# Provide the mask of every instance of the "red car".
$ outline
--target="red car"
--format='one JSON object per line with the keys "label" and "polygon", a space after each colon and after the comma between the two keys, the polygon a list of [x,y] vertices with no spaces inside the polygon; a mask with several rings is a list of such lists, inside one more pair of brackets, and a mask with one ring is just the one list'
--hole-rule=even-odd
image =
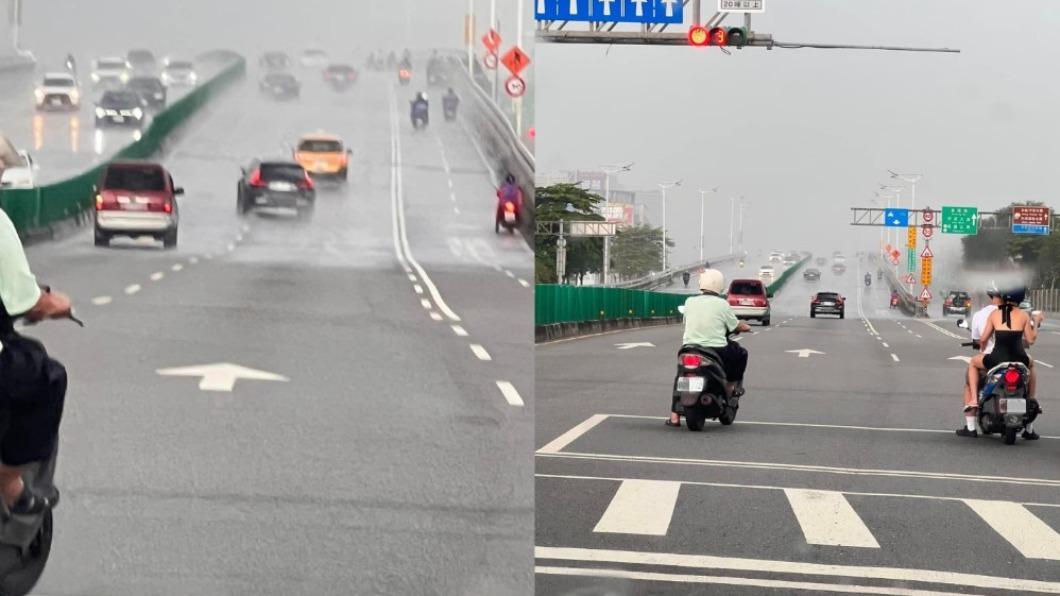
{"label": "red car", "polygon": [[726,296],[727,300],[739,319],[750,320],[757,320],[764,326],[769,326],[771,311],[769,300],[771,296],[763,282],[757,279],[736,279],[731,282]]}
{"label": "red car", "polygon": [[105,167],[94,190],[95,198],[94,234],[96,246],[109,246],[112,236],[123,236],[134,238],[141,236],[151,236],[161,241],[166,248],[176,247],[179,218],[179,211],[175,196],[184,194],[184,189],[175,186],[172,177],[164,167],[157,163],[142,161],[115,161]]}

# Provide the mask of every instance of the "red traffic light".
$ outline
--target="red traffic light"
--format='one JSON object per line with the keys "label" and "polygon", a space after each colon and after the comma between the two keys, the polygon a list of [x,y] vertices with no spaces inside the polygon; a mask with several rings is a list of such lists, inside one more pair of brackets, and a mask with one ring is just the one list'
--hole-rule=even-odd
{"label": "red traffic light", "polygon": [[709,45],[720,46],[726,46],[728,41],[728,34],[726,30],[720,27],[713,27],[709,33]]}
{"label": "red traffic light", "polygon": [[705,46],[709,44],[709,40],[710,38],[707,29],[699,25],[694,25],[689,29],[688,36],[688,40],[691,45],[699,47]]}

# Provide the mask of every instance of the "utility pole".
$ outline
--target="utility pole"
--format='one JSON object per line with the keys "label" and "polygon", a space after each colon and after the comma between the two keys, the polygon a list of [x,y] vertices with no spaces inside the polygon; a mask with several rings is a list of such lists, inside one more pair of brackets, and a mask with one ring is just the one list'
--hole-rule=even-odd
{"label": "utility pole", "polygon": [[891,178],[905,181],[911,185],[911,200],[910,209],[915,209],[916,199],[915,188],[916,190],[916,183],[924,176],[920,174],[900,174],[890,170],[887,171],[891,174]]}
{"label": "utility pole", "polygon": [[[610,205],[610,176],[611,174],[630,170],[633,164],[632,163],[622,166],[610,166],[606,165],[600,166],[605,175],[604,190],[605,205]],[[609,285],[610,265],[610,246],[611,236],[605,236],[603,249],[603,286]]]}
{"label": "utility pole", "polygon": [[739,225],[737,239],[738,245],[737,243],[738,248],[742,253],[744,246],[744,209],[750,206],[750,203],[745,203],[741,196],[739,215]]}
{"label": "utility pole", "polygon": [[[516,19],[517,29],[517,39],[516,46],[522,51],[523,38],[524,0],[518,0],[517,5]],[[523,108],[522,97],[512,98],[512,105],[515,116],[515,130],[517,137],[521,137],[522,133],[522,126]]]}
{"label": "utility pole", "polygon": [[705,212],[705,193],[716,193],[720,187],[716,187],[709,190],[699,190],[701,197],[700,237],[699,248],[699,259],[701,263],[704,259],[704,252],[705,236],[704,232]]}
{"label": "utility pole", "polygon": [[662,209],[663,213],[662,218],[662,271],[664,274],[667,270],[667,253],[666,230],[666,189],[671,187],[680,186],[683,181],[680,180],[668,183],[660,183],[659,186],[661,190],[662,198]]}
{"label": "utility pole", "polygon": [[730,197],[730,231],[729,254],[732,255],[735,251],[734,246],[735,224],[735,207],[736,197]]}
{"label": "utility pole", "polygon": [[[492,85],[492,95],[494,104],[498,104],[499,74],[500,64],[497,64],[493,70]],[[496,0],[491,0],[490,9],[490,27],[499,34],[499,25],[496,19]]]}

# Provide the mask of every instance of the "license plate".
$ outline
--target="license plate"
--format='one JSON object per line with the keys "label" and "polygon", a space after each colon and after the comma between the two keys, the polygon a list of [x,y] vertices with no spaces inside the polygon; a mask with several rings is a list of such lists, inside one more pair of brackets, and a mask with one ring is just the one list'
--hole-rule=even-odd
{"label": "license plate", "polygon": [[1010,398],[1005,400],[1005,403],[1003,411],[1008,414],[1026,414],[1027,411],[1026,406],[1026,400],[1024,399]]}
{"label": "license plate", "polygon": [[740,305],[749,306],[753,305],[753,300],[749,299],[740,299],[739,302]]}
{"label": "license plate", "polygon": [[122,116],[114,116],[113,119],[113,121],[117,123],[121,123],[124,122],[124,117]]}
{"label": "license plate", "polygon": [[677,390],[681,392],[693,392],[697,393],[702,391],[705,385],[705,379],[702,377],[678,377]]}
{"label": "license plate", "polygon": [[134,202],[131,202],[124,204],[124,209],[132,211],[142,211],[147,209],[147,205],[142,203]]}
{"label": "license plate", "polygon": [[515,221],[515,214],[510,212],[506,212],[504,218],[507,223],[514,223]]}
{"label": "license plate", "polygon": [[62,103],[61,99],[57,98],[52,98],[50,101],[51,105],[57,106],[62,105]]}
{"label": "license plate", "polygon": [[295,189],[295,185],[289,182],[281,181],[273,181],[268,184],[268,189],[275,191],[291,191]]}
{"label": "license plate", "polygon": [[264,197],[258,197],[255,199],[255,203],[259,205],[264,205],[269,203],[268,199]]}
{"label": "license plate", "polygon": [[834,306],[834,302],[822,302],[821,305],[824,306]]}

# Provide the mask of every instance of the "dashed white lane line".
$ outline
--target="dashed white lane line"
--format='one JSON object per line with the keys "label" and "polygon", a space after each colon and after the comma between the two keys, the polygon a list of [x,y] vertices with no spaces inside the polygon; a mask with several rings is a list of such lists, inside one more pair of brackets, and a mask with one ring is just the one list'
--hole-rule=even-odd
{"label": "dashed white lane line", "polygon": [[474,354],[479,360],[487,361],[491,361],[492,359],[489,353],[485,350],[483,346],[479,344],[470,344],[469,346],[471,350]]}
{"label": "dashed white lane line", "polygon": [[229,243],[226,248],[229,251],[233,251],[235,247],[236,246],[232,243]]}
{"label": "dashed white lane line", "polygon": [[136,293],[140,291],[141,287],[139,284],[134,284],[127,286],[124,290],[125,294],[131,295]]}
{"label": "dashed white lane line", "polygon": [[91,300],[92,304],[97,306],[104,305],[108,304],[112,302],[112,298],[109,296],[100,296],[94,298]]}
{"label": "dashed white lane line", "polygon": [[195,264],[198,263],[199,259],[196,257],[193,256],[188,258],[188,262],[191,264]]}
{"label": "dashed white lane line", "polygon": [[150,275],[150,279],[153,281],[158,281],[164,278],[164,273],[160,272],[155,272]]}
{"label": "dashed white lane line", "polygon": [[461,214],[459,208],[454,206],[453,208],[454,214],[459,215]]}
{"label": "dashed white lane line", "polygon": [[515,274],[511,271],[509,270],[505,270],[504,272],[508,277],[513,279],[515,278]]}
{"label": "dashed white lane line", "polygon": [[1036,363],[1046,367],[1049,368],[1054,368],[1054,365],[1049,364],[1039,360],[1035,360]]}
{"label": "dashed white lane line", "polygon": [[434,311],[429,312],[431,318],[436,321],[441,321],[443,318],[440,313]]}
{"label": "dashed white lane line", "polygon": [[882,346],[886,348],[889,348],[889,344],[885,342],[882,342]]}
{"label": "dashed white lane line", "polygon": [[421,299],[421,305],[426,309],[431,309],[432,306],[429,300],[425,299]]}
{"label": "dashed white lane line", "polygon": [[243,232],[247,232],[251,229],[250,228],[249,224],[244,224],[242,227]]}
{"label": "dashed white lane line", "polygon": [[493,267],[496,271],[501,272],[503,272],[503,269],[501,265],[499,264],[494,264]]}
{"label": "dashed white lane line", "polygon": [[457,336],[464,337],[468,336],[468,332],[460,325],[451,325],[452,329]]}
{"label": "dashed white lane line", "polygon": [[900,362],[900,361],[897,355],[893,353],[890,354],[890,355],[894,362]]}
{"label": "dashed white lane line", "polygon": [[240,234],[236,236],[236,242],[241,242],[244,238],[245,237],[241,234]]}
{"label": "dashed white lane line", "polygon": [[203,258],[207,260],[212,260],[213,256],[213,255],[208,253],[208,254],[203,255]]}
{"label": "dashed white lane line", "polygon": [[513,406],[523,406],[524,403],[520,395],[513,385],[510,382],[498,380],[496,383],[502,394],[508,403]]}
{"label": "dashed white lane line", "polygon": [[423,288],[419,284],[415,284],[413,288],[416,293],[419,294],[423,294]]}
{"label": "dashed white lane line", "polygon": [[171,268],[172,271],[177,272],[181,271],[183,269],[183,265],[178,263],[174,264]]}
{"label": "dashed white lane line", "polygon": [[517,281],[524,287],[528,287],[531,285],[525,279],[519,278]]}
{"label": "dashed white lane line", "polygon": [[412,282],[416,282],[417,280],[416,276],[413,274],[408,274],[408,279]]}

